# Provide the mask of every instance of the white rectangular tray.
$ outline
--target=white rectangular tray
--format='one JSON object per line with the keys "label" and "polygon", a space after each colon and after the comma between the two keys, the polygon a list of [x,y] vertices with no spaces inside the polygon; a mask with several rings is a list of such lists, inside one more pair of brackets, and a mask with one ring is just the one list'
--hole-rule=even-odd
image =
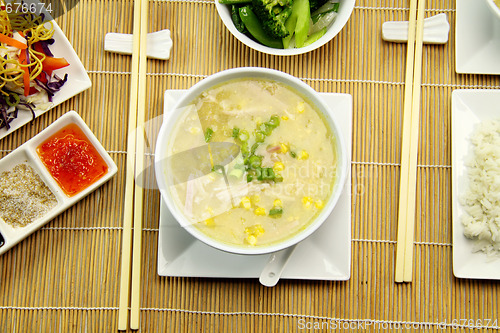
{"label": "white rectangular tray", "polygon": [[[25,238],[90,193],[107,181],[117,172],[117,166],[79,115],[74,111],[69,111],[37,135],[0,160],[0,173],[12,169],[16,164],[25,163],[32,167],[54,194],[58,202],[56,206],[43,216],[24,227],[13,227],[0,218],[0,232],[4,240],[4,244],[0,246],[0,255],[4,253]],[[75,123],[82,130],[89,140],[99,153],[107,164],[108,170],[106,174],[82,191],[70,197],[66,195],[44,165],[36,152],[37,147],[44,141],[60,129],[71,123]]]}
{"label": "white rectangular tray", "polygon": [[500,113],[498,113],[498,105],[500,105],[500,90],[455,90],[452,94],[452,204],[453,248],[453,272],[456,277],[461,278],[492,279],[500,279],[500,258],[493,260],[483,253],[473,251],[474,242],[463,235],[464,228],[460,218],[465,212],[459,202],[459,195],[465,191],[466,166],[465,161],[471,145],[469,138],[476,125],[481,121],[493,119],[500,119]]}
{"label": "white rectangular tray", "polygon": [[[55,21],[51,21],[54,27],[54,44],[49,47],[55,57],[59,57],[65,58],[70,65],[53,72],[62,78],[67,72],[68,76],[67,81],[58,92],[54,94],[51,108],[42,111],[36,109],[35,114],[37,117],[74,96],[91,87],[92,84],[87,72],[71,44]],[[32,120],[32,114],[28,111],[19,111],[17,118],[10,123],[10,129],[0,128],[0,139],[18,129]]]}
{"label": "white rectangular tray", "polygon": [[485,0],[456,0],[456,44],[455,48],[456,60],[456,73],[462,73],[485,74],[500,74],[500,62],[497,57],[500,53],[500,20],[488,9],[488,5]]}
{"label": "white rectangular tray", "polygon": [[[182,228],[170,213],[162,199],[160,210],[158,257],[158,274],[162,276],[248,278],[259,278],[261,272],[268,260],[269,255],[240,255],[227,253],[213,248],[197,240]],[[289,260],[282,274],[282,279],[327,280],[348,280],[350,276],[351,242],[351,180],[349,174],[341,196],[335,208],[330,216],[318,230],[299,244]],[[320,95],[332,110],[339,122],[346,144],[349,166],[352,147],[352,96],[347,94],[321,93]],[[166,90],[164,112],[166,113],[182,95],[184,90]]]}

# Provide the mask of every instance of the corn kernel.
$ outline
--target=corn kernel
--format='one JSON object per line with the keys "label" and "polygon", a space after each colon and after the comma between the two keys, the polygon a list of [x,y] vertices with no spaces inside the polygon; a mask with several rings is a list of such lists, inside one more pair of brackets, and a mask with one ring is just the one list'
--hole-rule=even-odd
{"label": "corn kernel", "polygon": [[257,241],[257,237],[253,236],[255,235],[251,235],[249,236],[248,236],[246,240],[247,240],[248,244],[253,246],[256,245]]}
{"label": "corn kernel", "polygon": [[287,145],[283,143],[280,143],[280,151],[281,153],[285,153],[289,151],[289,149]]}
{"label": "corn kernel", "polygon": [[249,197],[247,196],[246,196],[241,199],[241,203],[240,203],[242,207],[248,210],[251,208],[251,202]]}
{"label": "corn kernel", "polygon": [[323,200],[316,200],[314,204],[316,208],[318,208],[319,209],[324,207],[324,204]]}
{"label": "corn kernel", "polygon": [[214,220],[213,218],[209,218],[204,221],[205,223],[205,225],[210,226],[214,226]]}
{"label": "corn kernel", "polygon": [[282,120],[287,120],[290,118],[287,116],[282,116],[282,118],[281,116]]}
{"label": "corn kernel", "polygon": [[276,172],[283,171],[285,167],[283,163],[281,162],[276,162],[273,167],[273,170]]}
{"label": "corn kernel", "polygon": [[282,201],[279,199],[275,199],[273,203],[274,207],[282,207]]}
{"label": "corn kernel", "polygon": [[260,202],[260,196],[256,194],[252,196],[252,201],[253,203],[257,203]]}
{"label": "corn kernel", "polygon": [[254,225],[254,235],[258,236],[264,233],[265,231],[261,224],[256,224],[258,225]]}
{"label": "corn kernel", "polygon": [[198,127],[193,127],[195,126],[189,128],[189,132],[192,134],[198,134],[200,132],[200,128]]}
{"label": "corn kernel", "polygon": [[266,215],[266,213],[265,208],[261,207],[259,207],[255,209],[254,212],[257,215]]}
{"label": "corn kernel", "polygon": [[261,224],[257,224],[250,227],[245,228],[245,233],[247,233],[249,235],[259,236],[259,235],[263,234],[265,230],[264,229]]}
{"label": "corn kernel", "polygon": [[298,102],[296,109],[298,113],[303,113],[305,110],[304,102],[300,102],[299,104]]}
{"label": "corn kernel", "polygon": [[304,207],[308,209],[312,207],[313,201],[311,197],[304,197],[302,198],[302,202],[304,206]]}
{"label": "corn kernel", "polygon": [[305,160],[309,158],[309,154],[304,150],[302,150],[299,154],[298,159],[301,160]]}

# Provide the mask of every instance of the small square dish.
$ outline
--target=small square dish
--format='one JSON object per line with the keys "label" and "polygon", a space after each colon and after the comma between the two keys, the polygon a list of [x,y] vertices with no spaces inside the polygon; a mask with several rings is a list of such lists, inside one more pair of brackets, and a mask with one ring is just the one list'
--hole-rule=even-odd
{"label": "small square dish", "polygon": [[466,177],[467,173],[466,160],[471,148],[470,137],[476,125],[481,122],[487,120],[499,119],[500,116],[497,111],[500,100],[500,90],[454,90],[452,94],[452,205],[453,247],[453,273],[458,278],[491,279],[500,279],[500,257],[490,257],[482,252],[474,252],[475,243],[464,236],[464,227],[461,221],[461,216],[466,213],[460,202],[460,197],[466,191],[467,183]]}
{"label": "small square dish", "polygon": [[37,135],[0,160],[0,234],[2,240],[0,246],[0,255],[6,251],[106,182],[117,172],[117,166],[78,114],[74,111],[70,111],[61,117]]}
{"label": "small square dish", "polygon": [[[223,278],[258,278],[269,259],[270,254],[250,255],[235,254],[216,249],[198,240],[188,233],[175,219],[162,199],[160,209],[158,256],[158,275],[164,276],[202,277]],[[351,254],[351,180],[348,174],[342,193],[332,213],[318,230],[304,240],[300,242],[290,258],[281,276],[282,279],[325,280],[348,280],[350,276]],[[351,157],[352,143],[351,135],[352,129],[352,98],[349,94],[326,93],[319,93],[321,97],[335,114],[340,126],[345,141],[349,166]],[[167,112],[183,94],[184,90],[166,90],[163,111]]]}
{"label": "small square dish", "polygon": [[[55,21],[49,21],[53,24],[54,32],[53,38],[55,42],[49,47],[55,57],[65,59],[69,64],[68,66],[54,71],[54,73],[62,77],[66,74],[68,74],[67,80],[60,90],[53,95],[51,106],[45,110],[35,110],[34,112],[36,117],[44,113],[69,99],[91,87],[91,81],[81,61],[67,38]],[[33,117],[30,111],[19,111],[17,117],[9,123],[10,129],[0,128],[0,139],[31,121]]]}
{"label": "small square dish", "polygon": [[500,19],[489,8],[485,0],[479,0],[475,1],[467,0],[456,0],[456,73],[487,74],[500,74],[500,61],[497,60],[500,53]]}

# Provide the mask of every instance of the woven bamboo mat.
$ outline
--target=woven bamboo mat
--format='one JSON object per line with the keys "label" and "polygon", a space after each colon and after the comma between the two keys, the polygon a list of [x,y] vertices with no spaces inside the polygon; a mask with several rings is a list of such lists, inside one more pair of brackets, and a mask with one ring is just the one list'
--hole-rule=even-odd
{"label": "woven bamboo mat", "polygon": [[[166,89],[186,89],[206,76],[221,70],[241,66],[259,66],[277,69],[299,77],[318,91],[350,93],[354,100],[352,170],[352,260],[350,281],[342,282],[284,280],[273,288],[261,287],[256,279],[163,278],[156,274],[160,196],[157,190],[146,190],[142,256],[141,330],[145,332],[296,332],[320,326],[317,331],[379,331],[383,328],[412,326],[408,331],[453,331],[452,327],[444,325],[469,319],[458,331],[468,331],[467,325],[477,328],[488,319],[497,320],[497,328],[482,331],[496,331],[498,327],[500,286],[498,282],[454,279],[452,271],[451,219],[451,92],[458,88],[500,88],[500,77],[492,75],[459,75],[455,73],[455,0],[427,0],[427,16],[445,12],[452,27],[447,45],[424,46],[421,124],[417,187],[417,211],[413,283],[395,285],[394,277],[401,140],[402,104],[406,45],[382,42],[381,25],[386,20],[406,20],[409,12],[407,0],[358,0],[348,24],[333,41],[311,53],[290,57],[278,57],[261,54],[244,46],[231,35],[218,17],[213,1],[150,1],[149,32],[167,28],[172,32],[174,47],[169,61],[150,60],[148,66],[148,120],[163,113],[163,94]],[[0,332],[112,332],[117,330],[120,263],[128,102],[131,58],[127,56],[105,53],[103,49],[104,34],[108,32],[132,33],[132,0],[80,0],[73,9],[57,20],[83,62],[93,83],[92,87],[0,141],[2,157],[39,132],[68,110],[77,110],[104,145],[119,167],[119,172],[112,180],[0,257]]]}

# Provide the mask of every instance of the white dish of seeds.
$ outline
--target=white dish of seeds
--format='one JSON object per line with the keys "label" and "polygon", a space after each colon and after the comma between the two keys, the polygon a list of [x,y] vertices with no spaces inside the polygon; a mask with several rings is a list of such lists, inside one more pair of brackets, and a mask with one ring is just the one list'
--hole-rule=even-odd
{"label": "white dish of seeds", "polygon": [[[74,111],[70,111],[61,117],[43,131],[0,160],[0,236],[3,240],[0,244],[0,255],[8,250],[32,233],[109,180],[117,171],[117,166],[78,114]],[[39,145],[63,127],[72,123],[77,124],[89,141],[96,149],[108,166],[107,173],[98,180],[74,196],[67,196],[42,162],[36,151]]]}

